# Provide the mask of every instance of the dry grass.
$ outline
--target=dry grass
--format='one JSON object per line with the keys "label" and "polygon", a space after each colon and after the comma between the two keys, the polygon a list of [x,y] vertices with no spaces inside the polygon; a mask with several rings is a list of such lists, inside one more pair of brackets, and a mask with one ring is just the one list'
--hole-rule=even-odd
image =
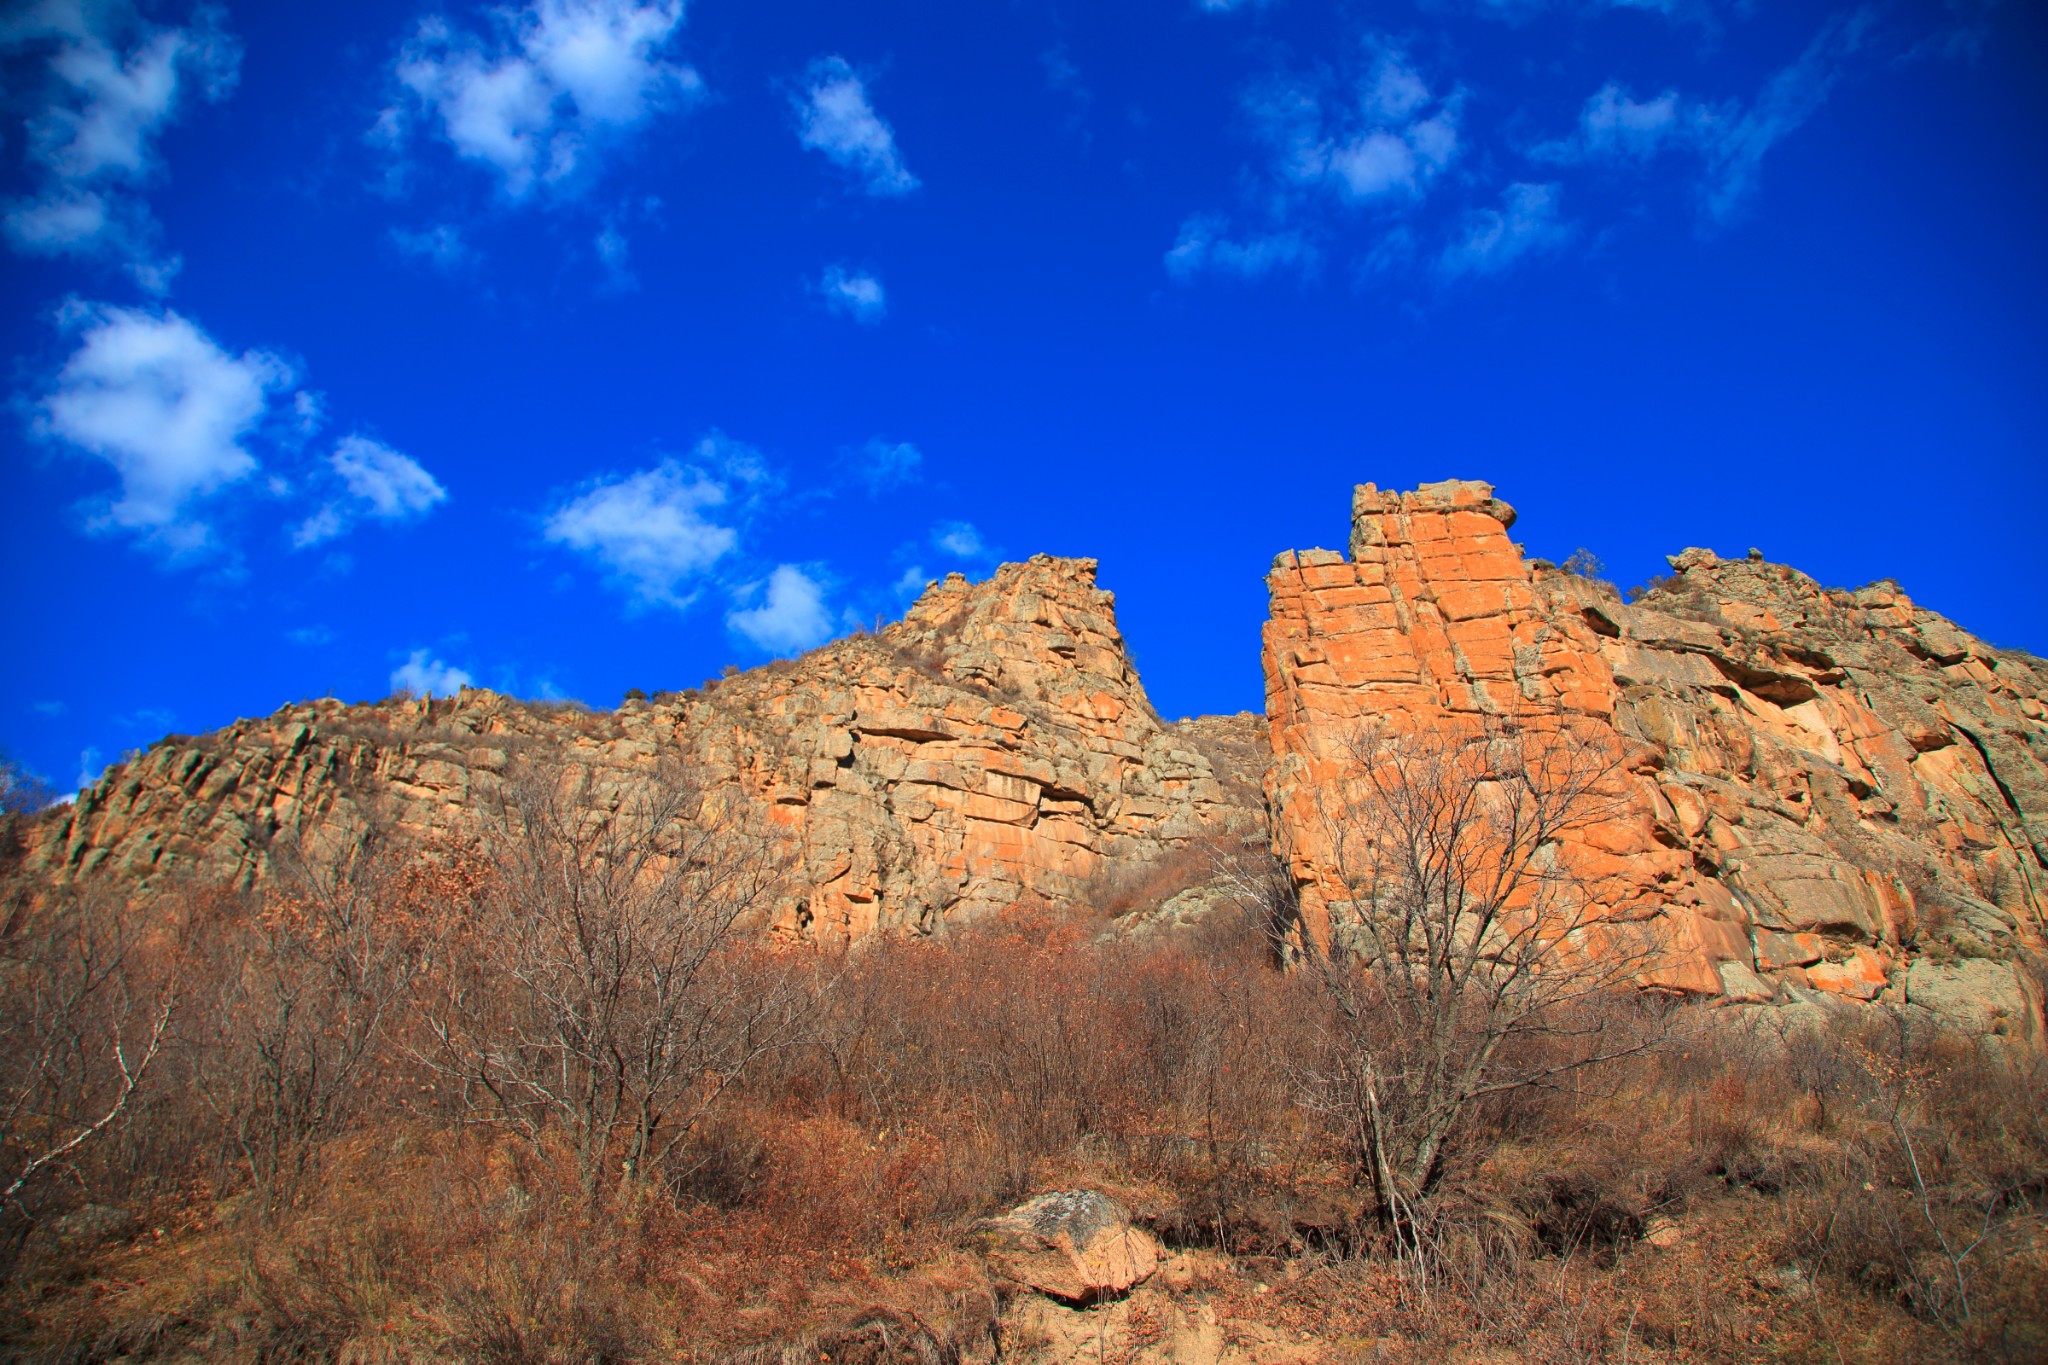
{"label": "dry grass", "polygon": [[[1130,1352],[1181,1304],[1205,1303],[1243,1346],[1311,1335],[1323,1360],[1905,1361],[2042,1359],[2048,1284],[2048,1087],[2038,1057],[1872,1030],[1786,1037],[1722,1014],[1680,1017],[1674,1043],[1553,1090],[1480,1109],[1456,1136],[1425,1218],[1427,1273],[1388,1258],[1341,1138],[1300,1104],[1299,1079],[1330,1007],[1307,973],[1275,970],[1260,926],[1146,943],[1101,938],[1100,921],[1037,910],[938,940],[876,944],[846,957],[808,1028],[746,1071],[664,1167],[591,1198],[568,1143],[486,1123],[416,1064],[418,1014],[395,1007],[349,1103],[309,1134],[301,1175],[259,1192],[222,1121],[176,1079],[206,1073],[203,1057],[174,1058],[123,1125],[14,1210],[0,1312],[0,1353],[31,1360],[861,1361],[986,1359],[1003,1298],[962,1236],[968,1223],[1032,1190],[1088,1184],[1111,1190],[1178,1254],[1177,1269],[1119,1307]],[[137,1234],[95,1246],[64,1242],[56,1219],[87,1201],[119,1205],[141,1218]],[[232,933],[232,905],[153,913]],[[255,932],[209,946],[204,961],[266,950]],[[225,1047],[219,1030],[185,1030],[181,1048]]]}

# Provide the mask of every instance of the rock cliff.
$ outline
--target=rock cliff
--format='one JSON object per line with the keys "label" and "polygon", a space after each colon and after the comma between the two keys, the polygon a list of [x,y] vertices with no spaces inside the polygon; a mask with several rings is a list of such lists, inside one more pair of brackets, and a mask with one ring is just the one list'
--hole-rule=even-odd
{"label": "rock cliff", "polygon": [[1204,749],[1216,739],[1161,724],[1124,650],[1110,594],[1095,587],[1095,561],[1038,557],[972,585],[958,574],[930,587],[899,624],[834,642],[810,654],[604,713],[527,704],[475,689],[446,700],[402,699],[366,705],[312,701],[199,738],[171,737],[106,773],[62,820],[47,825],[31,861],[63,879],[105,871],[145,886],[182,873],[244,885],[263,878],[274,839],[377,824],[458,840],[473,834],[484,799],[514,764],[544,760],[582,765],[593,800],[616,800],[673,758],[710,783],[735,786],[792,842],[798,891],[782,905],[775,927],[786,934],[832,941],[885,929],[923,930],[1032,897],[1071,903],[1107,863],[1144,863],[1203,836],[1264,830],[1257,792],[1239,777],[1227,793]]}
{"label": "rock cliff", "polygon": [[788,841],[796,874],[773,928],[795,938],[836,941],[889,930],[921,932],[1035,897],[1058,905],[1115,899],[1136,884],[1160,892],[1142,928],[1210,913],[1195,860],[1167,856],[1203,840],[1273,840],[1313,931],[1328,930],[1332,854],[1313,807],[1362,721],[1405,733],[1513,716],[1592,727],[1623,760],[1620,812],[1578,835],[1574,855],[1615,887],[1658,947],[1643,984],[1722,1002],[1810,1006],[1872,1000],[1922,1007],[1981,1031],[2039,1035],[2041,1003],[2020,951],[2041,946],[2048,907],[2048,663],[1979,641],[1886,583],[1834,591],[1783,565],[1689,549],[1632,604],[1607,584],[1525,558],[1508,536],[1516,514],[1485,483],[1452,481],[1401,494],[1358,488],[1349,551],[1288,551],[1273,564],[1264,648],[1268,713],[1163,724],[1149,705],[1091,561],[1038,557],[974,584],[957,575],[931,586],[900,623],[767,666],[606,712],[523,703],[484,691],[359,705],[317,700],[197,738],[172,736],[115,768],[39,831],[29,864],[59,880],[108,875],[145,888],[182,874],[246,885],[264,878],[273,842],[387,825],[424,838],[472,839],[495,791],[521,763],[573,763],[592,801],[618,801],[671,765],[738,793]]}
{"label": "rock cliff", "polygon": [[1451,480],[1404,494],[1357,489],[1349,555],[1321,549],[1281,554],[1272,567],[1264,655],[1275,762],[1269,781],[1276,831],[1311,925],[1327,921],[1332,852],[1312,808],[1348,733],[1368,717],[1395,731],[1469,723],[1481,717],[1564,717],[1611,736],[1632,783],[1623,813],[1581,836],[1580,854],[1619,878],[1663,948],[1645,983],[1702,997],[1801,1004],[1878,1000],[1923,1007],[1985,1031],[2037,1033],[2041,1001],[2014,960],[2021,945],[2040,945],[2048,882],[2048,663],[1985,645],[1884,582],[1852,592],[1829,589],[1756,553],[1731,561],[1695,548],[1671,559],[1674,572],[1628,605],[1611,586],[1524,558],[1507,534],[1516,514],[1483,483]]}

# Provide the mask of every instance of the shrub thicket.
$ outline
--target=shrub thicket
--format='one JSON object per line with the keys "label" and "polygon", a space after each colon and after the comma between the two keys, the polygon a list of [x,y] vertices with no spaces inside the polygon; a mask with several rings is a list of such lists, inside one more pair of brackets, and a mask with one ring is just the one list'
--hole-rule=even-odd
{"label": "shrub thicket", "polygon": [[[1663,1044],[1535,1086],[1472,1096],[1400,1226],[1390,1232],[1340,1108],[1310,1102],[1360,1028],[1315,969],[1276,966],[1268,907],[1220,911],[1198,934],[1106,933],[1103,919],[1029,906],[928,939],[877,941],[842,953],[762,948],[746,914],[763,889],[749,831],[691,816],[713,845],[642,840],[681,810],[619,812],[619,828],[561,814],[576,775],[557,773],[510,803],[491,858],[373,843],[300,861],[280,850],[275,881],[251,896],[195,887],[136,906],[54,892],[17,905],[1,959],[0,1076],[7,1181],[113,1109],[115,1118],[31,1171],[6,1207],[0,1350],[36,1359],[402,1360],[943,1359],[987,1338],[995,1291],[963,1235],[968,1223],[1038,1188],[1108,1188],[1168,1244],[1276,1286],[1216,1303],[1418,1360],[1509,1346],[1534,1359],[1827,1360],[2040,1359],[2048,1288],[2048,1083],[2037,1055],[1920,1035],[1873,1010],[1864,1027],[1798,1031],[1616,995],[1573,1000],[1572,1031],[1504,1039],[1513,1075],[1548,1075],[1545,1048],[1576,1060],[1586,1026],[1618,1039],[1649,1028]],[[647,850],[684,856],[620,881],[610,875]]]}

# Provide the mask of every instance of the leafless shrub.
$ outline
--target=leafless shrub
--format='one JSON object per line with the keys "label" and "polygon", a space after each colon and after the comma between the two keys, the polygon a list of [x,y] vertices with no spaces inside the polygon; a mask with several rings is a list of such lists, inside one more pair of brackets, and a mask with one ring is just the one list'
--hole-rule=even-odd
{"label": "leafless shrub", "polygon": [[146,939],[143,920],[115,896],[90,891],[53,893],[19,911],[0,938],[0,1181],[0,1206],[17,1233],[33,1213],[31,1198],[36,1184],[69,1162],[125,1116],[159,1060],[182,984],[179,974]]}
{"label": "leafless shrub", "polygon": [[595,773],[572,762],[528,765],[513,774],[486,831],[493,876],[479,893],[476,911],[452,947],[427,1008],[418,1059],[439,1074],[463,1115],[516,1126],[538,1144],[559,1131],[574,1151],[583,1188],[593,1199],[617,1182],[655,1173],[746,1068],[790,1040],[816,995],[808,975],[769,960],[743,933],[770,908],[784,875],[783,849],[733,793],[708,789],[674,766],[623,791],[600,791]]}
{"label": "leafless shrub", "polygon": [[1612,814],[1619,804],[1619,754],[1601,736],[1563,724],[1543,731],[1501,720],[1458,733],[1438,730],[1397,737],[1369,728],[1350,737],[1335,781],[1320,785],[1312,803],[1328,865],[1328,927],[1304,924],[1297,942],[1335,1007],[1332,1029],[1302,1073],[1305,1101],[1339,1126],[1372,1188],[1380,1225],[1420,1259],[1418,1208],[1440,1179],[1445,1146],[1479,1101],[1553,1083],[1583,1068],[1642,1049],[1641,1036],[1611,1033],[1603,1000],[1628,986],[1647,961],[1616,889],[1578,867],[1563,846],[1571,835]]}
{"label": "leafless shrub", "polygon": [[180,1029],[179,1065],[191,1095],[210,1113],[230,1157],[268,1206],[287,1195],[325,1139],[345,1130],[389,1074],[376,1074],[394,1025],[401,1023],[415,987],[432,961],[441,928],[431,907],[464,897],[477,880],[474,867],[422,859],[381,832],[368,830],[328,840],[315,855],[290,836],[270,847],[271,880],[249,900],[220,903],[194,939],[204,980]]}

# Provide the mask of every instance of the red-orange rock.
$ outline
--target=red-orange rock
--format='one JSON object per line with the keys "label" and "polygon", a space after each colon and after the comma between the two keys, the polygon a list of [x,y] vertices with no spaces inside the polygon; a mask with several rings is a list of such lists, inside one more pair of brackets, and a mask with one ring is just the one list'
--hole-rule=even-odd
{"label": "red-orange rock", "polygon": [[1887,962],[1939,937],[1973,955],[2001,958],[2041,939],[2048,893],[2048,667],[2033,657],[1984,645],[1883,582],[1854,592],[1830,590],[1757,554],[1731,561],[1697,548],[1672,558],[1673,574],[1627,605],[1610,585],[1525,560],[1507,535],[1515,515],[1483,482],[1449,481],[1401,494],[1357,489],[1350,552],[1289,551],[1274,562],[1264,640],[1276,845],[1291,867],[1311,930],[1326,933],[1334,863],[1314,802],[1336,775],[1344,733],[1367,719],[1396,734],[1511,718],[1605,734],[1640,781],[1613,818],[1578,835],[1567,854],[1605,879],[1601,892],[1615,904],[1641,907],[1663,950],[1644,983],[1687,993],[1768,996],[1773,975],[1846,998],[1873,999],[1885,990]]}

